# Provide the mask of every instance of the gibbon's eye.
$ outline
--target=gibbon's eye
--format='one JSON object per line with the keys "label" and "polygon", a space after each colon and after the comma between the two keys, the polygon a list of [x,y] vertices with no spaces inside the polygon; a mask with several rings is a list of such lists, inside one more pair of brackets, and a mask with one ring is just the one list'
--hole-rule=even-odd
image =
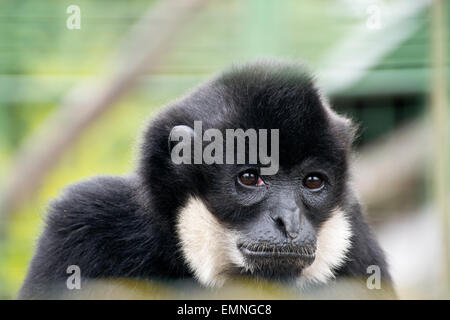
{"label": "gibbon's eye", "polygon": [[264,185],[264,183],[260,176],[255,172],[253,171],[245,171],[239,175],[239,179],[242,184],[249,186],[260,186]]}
{"label": "gibbon's eye", "polygon": [[303,181],[303,185],[307,188],[311,190],[318,190],[322,188],[324,184],[324,181],[322,177],[318,174],[311,174],[307,176],[306,176]]}

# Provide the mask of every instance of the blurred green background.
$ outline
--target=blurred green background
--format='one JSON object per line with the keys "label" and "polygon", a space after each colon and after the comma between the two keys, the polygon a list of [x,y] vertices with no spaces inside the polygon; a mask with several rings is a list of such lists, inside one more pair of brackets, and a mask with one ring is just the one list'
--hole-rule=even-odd
{"label": "blurred green background", "polygon": [[[390,257],[402,297],[443,297],[448,287],[440,280],[447,267],[444,253],[448,248],[442,238],[434,239],[436,230],[444,230],[442,215],[426,220],[439,210],[433,194],[433,158],[416,151],[424,146],[415,140],[423,122],[435,125],[430,114],[433,91],[432,2],[424,1],[359,1],[232,0],[220,1],[201,1],[183,21],[150,71],[143,71],[132,86],[74,140],[34,191],[25,197],[14,209],[0,214],[5,216],[0,237],[0,298],[13,298],[23,279],[33,248],[42,227],[42,219],[47,202],[69,183],[100,173],[123,174],[133,170],[140,133],[148,118],[159,108],[230,64],[265,57],[300,59],[318,73],[318,80],[338,111],[351,117],[360,124],[361,130],[356,144],[363,157],[362,169],[383,153],[390,142],[399,153],[375,163],[387,163],[383,168],[373,167],[372,175],[384,175],[389,184],[391,171],[396,178],[397,168],[409,167],[401,161],[410,159],[413,164],[405,179],[392,182],[401,191],[371,198],[374,187],[369,185],[363,197],[367,204],[369,217],[379,232],[382,244]],[[21,146],[44,125],[47,118],[58,109],[72,88],[91,79],[108,79],[118,58],[116,54],[134,25],[151,9],[163,1],[125,0],[66,1],[62,0],[1,0],[0,5],[0,189],[6,195],[20,156]],[[410,248],[414,245],[409,239],[423,237],[421,244],[434,246],[429,259],[443,258],[437,264],[442,268],[434,271],[416,261],[424,259],[420,248]],[[436,41],[444,46],[444,68],[440,63],[436,68],[444,71],[444,89],[435,94],[448,97],[448,52],[445,48],[450,32],[445,33]],[[66,8],[74,4],[81,8],[81,30],[68,30]],[[144,25],[156,33],[169,18],[161,15]],[[444,21],[435,28],[448,30],[449,4],[441,11]],[[402,142],[395,141],[396,133],[412,125]],[[402,261],[409,261],[412,272],[405,278]],[[395,148],[395,143],[404,145],[405,140],[412,148]],[[433,273],[431,284],[426,270]],[[133,61],[121,61],[125,66]],[[140,40],[151,42],[151,37]],[[448,172],[442,171],[448,181]],[[448,110],[448,100],[443,106]]]}

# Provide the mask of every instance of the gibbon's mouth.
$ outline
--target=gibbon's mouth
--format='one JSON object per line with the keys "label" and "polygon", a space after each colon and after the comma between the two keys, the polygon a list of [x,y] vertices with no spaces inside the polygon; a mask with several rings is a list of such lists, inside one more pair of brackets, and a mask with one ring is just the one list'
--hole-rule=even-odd
{"label": "gibbon's mouth", "polygon": [[242,243],[238,245],[238,247],[242,254],[248,259],[256,259],[285,260],[300,261],[302,265],[306,266],[311,264],[315,258],[315,248],[311,246],[297,246],[289,244],[290,245],[282,245],[276,246],[263,243]]}
{"label": "gibbon's mouth", "polygon": [[274,245],[263,243],[245,243],[238,244],[239,251],[243,254],[246,264],[246,269],[241,271],[241,273],[260,278],[275,280],[287,280],[295,278],[300,275],[302,270],[312,264],[315,258],[315,246],[296,246],[292,244]]}

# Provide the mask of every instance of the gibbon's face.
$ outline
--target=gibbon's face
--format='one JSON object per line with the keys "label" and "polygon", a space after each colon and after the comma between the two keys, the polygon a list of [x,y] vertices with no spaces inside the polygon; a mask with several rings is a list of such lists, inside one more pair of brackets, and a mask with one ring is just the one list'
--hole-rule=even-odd
{"label": "gibbon's face", "polygon": [[258,168],[229,168],[221,170],[211,177],[212,185],[208,188],[209,192],[205,196],[205,204],[224,227],[234,231],[237,235],[235,244],[244,259],[247,272],[260,277],[281,279],[299,276],[300,271],[314,262],[317,245],[317,236],[321,223],[327,220],[338,202],[336,177],[331,166],[311,159],[304,162],[288,170],[281,169],[275,176],[260,176]]}
{"label": "gibbon's face", "polygon": [[[279,171],[272,175],[261,175],[261,165],[214,164],[198,166],[196,180],[198,194],[190,198],[179,214],[177,228],[181,249],[188,264],[196,277],[205,285],[222,285],[229,275],[243,274],[278,280],[307,278],[314,281],[325,281],[333,275],[332,270],[341,264],[350,245],[351,229],[341,205],[347,184],[347,154],[351,144],[350,123],[333,112],[313,87],[289,88],[289,82],[284,89],[277,85],[267,86],[270,90],[261,90],[265,86],[256,82],[252,96],[252,85],[231,87],[236,100],[228,103],[233,106],[225,116],[224,125],[209,123],[207,127],[216,127],[223,132],[225,128],[238,129],[279,129]],[[278,90],[282,95],[269,91]]]}

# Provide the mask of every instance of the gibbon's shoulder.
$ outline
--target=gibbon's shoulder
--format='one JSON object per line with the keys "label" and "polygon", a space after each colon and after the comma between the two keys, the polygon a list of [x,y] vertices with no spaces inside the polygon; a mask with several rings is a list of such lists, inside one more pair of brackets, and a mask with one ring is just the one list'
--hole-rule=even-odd
{"label": "gibbon's shoulder", "polygon": [[129,232],[134,232],[133,228],[144,227],[144,215],[138,213],[141,207],[137,202],[136,183],[134,177],[110,176],[98,176],[71,184],[65,188],[60,196],[51,201],[44,220],[45,226],[43,237],[47,239],[50,246],[66,246],[67,255],[77,247],[82,246],[85,252],[91,247],[99,246],[103,248],[102,253],[109,243],[114,243]]}
{"label": "gibbon's shoulder", "polygon": [[134,176],[109,176],[103,175],[90,178],[68,185],[59,196],[52,201],[49,206],[46,222],[51,223],[61,215],[68,223],[67,219],[81,217],[95,219],[96,216],[100,216],[111,215],[113,219],[114,214],[123,214],[127,212],[132,212],[137,210],[138,206],[135,200],[136,198],[136,182]]}
{"label": "gibbon's shoulder", "polygon": [[104,175],[90,178],[71,184],[64,189],[61,195],[51,201],[44,219],[45,224],[44,235],[55,241],[61,239],[66,243],[79,240],[82,236],[89,237],[91,243],[109,238],[117,238],[126,230],[130,230],[132,225],[137,224],[140,216],[138,212],[140,207],[137,200],[136,189],[136,179],[132,176],[108,176]]}
{"label": "gibbon's shoulder", "polygon": [[[98,255],[109,251],[109,247],[123,242],[122,240],[127,238],[129,233],[135,233],[141,228],[145,228],[147,223],[145,215],[139,213],[141,207],[137,201],[136,182],[133,177],[109,176],[98,176],[72,184],[65,188],[61,195],[52,201],[49,206],[44,220],[45,226],[40,242],[59,251],[64,251],[63,255],[69,256],[73,253],[81,255],[91,252]],[[93,249],[97,250],[96,254]]]}

